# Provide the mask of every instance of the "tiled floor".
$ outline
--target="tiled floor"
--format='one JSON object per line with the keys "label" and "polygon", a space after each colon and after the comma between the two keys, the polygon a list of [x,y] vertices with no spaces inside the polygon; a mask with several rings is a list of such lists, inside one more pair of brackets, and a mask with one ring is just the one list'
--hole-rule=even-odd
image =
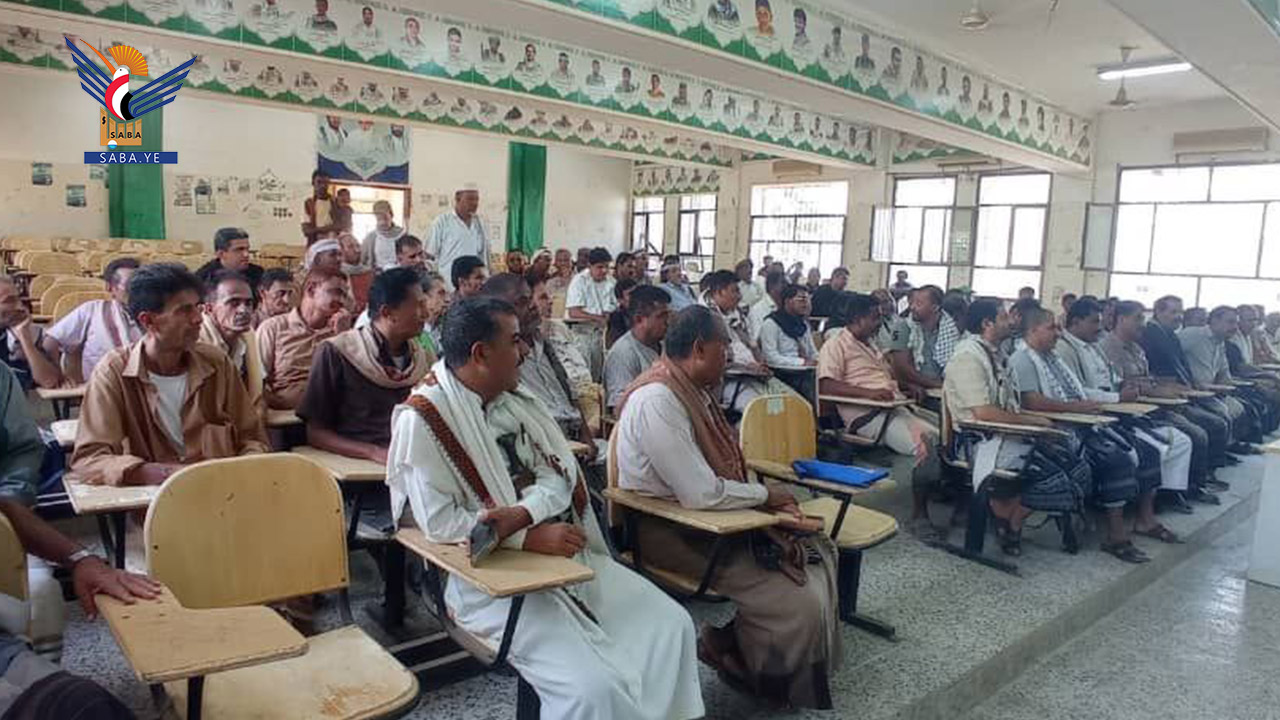
{"label": "tiled floor", "polygon": [[[1021,577],[1012,577],[929,548],[908,536],[899,536],[867,554],[863,579],[862,610],[898,626],[899,642],[892,643],[852,628],[844,628],[844,665],[833,680],[838,713],[793,713],[788,717],[856,717],[860,720],[894,719],[907,709],[912,717],[956,717],[939,709],[939,696],[950,697],[957,687],[975,686],[971,673],[998,659],[1012,646],[1027,642],[1037,629],[1127,578],[1133,568],[1097,552],[1096,530],[1083,537],[1085,550],[1076,557],[1059,552],[1055,535],[1047,529],[1027,536]],[[105,625],[84,622],[78,610],[70,609],[64,656],[69,670],[95,678],[136,708],[142,717],[154,716],[146,690],[132,677]],[[428,688],[421,703],[408,717],[438,720],[514,717],[515,682],[510,676],[484,675],[443,687]],[[1252,458],[1223,475],[1234,484],[1222,508],[1199,506],[1195,516],[1168,516],[1164,521],[1178,533],[1193,534],[1254,493],[1261,474],[1261,458]],[[710,718],[758,718],[778,715],[724,685],[704,668],[700,675]],[[381,595],[375,567],[362,552],[352,554],[353,599],[357,607]],[[1151,675],[1142,663],[1160,659],[1134,640],[1102,661],[1119,667],[1120,676]],[[1042,705],[1023,714],[1017,701],[999,707],[991,717],[1076,718],[1066,687],[1050,713]],[[899,472],[899,491],[875,504],[905,518],[909,485]],[[733,612],[730,604],[691,606],[695,619],[719,622]],[[1262,627],[1251,646],[1261,654],[1280,630]],[[1109,668],[1072,668],[1066,677],[1107,676]],[[1143,539],[1140,544],[1158,558],[1176,550]],[[141,565],[140,537],[130,537],[131,564]],[[1163,605],[1154,609],[1180,622],[1192,623],[1192,615],[1169,612]],[[1093,706],[1088,685],[1077,688],[1082,708]],[[357,620],[385,643],[378,629],[357,609]],[[1177,661],[1189,672],[1203,652],[1197,649],[1195,656]],[[1208,583],[1225,593],[1232,587],[1225,581]],[[336,613],[330,607],[324,622],[337,623]],[[1182,583],[1189,593],[1197,583],[1189,579]],[[1214,717],[1194,714],[1168,717]],[[1122,714],[1087,717],[1132,717]],[[1241,718],[1278,716],[1234,715]]]}
{"label": "tiled floor", "polygon": [[1164,577],[1038,664],[967,716],[968,720],[1043,720],[1047,718],[1085,718],[1095,720],[1272,720],[1280,715],[1280,590],[1246,581],[1245,574],[1252,535],[1252,522],[1246,523]]}

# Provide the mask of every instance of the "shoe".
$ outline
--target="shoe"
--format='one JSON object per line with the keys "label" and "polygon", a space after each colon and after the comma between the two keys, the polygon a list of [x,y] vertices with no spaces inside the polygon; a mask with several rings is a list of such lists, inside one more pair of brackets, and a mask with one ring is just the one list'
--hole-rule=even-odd
{"label": "shoe", "polygon": [[1157,500],[1160,510],[1174,512],[1184,514],[1193,514],[1194,511],[1182,492],[1164,492],[1159,495]]}
{"label": "shoe", "polygon": [[1208,505],[1221,505],[1221,499],[1215,495],[1203,491],[1199,489],[1193,489],[1188,491],[1187,498],[1190,501]]}
{"label": "shoe", "polygon": [[1231,454],[1227,454],[1223,461],[1223,467],[1230,467],[1239,465],[1242,461],[1237,457]]}
{"label": "shoe", "polygon": [[929,518],[916,518],[909,521],[906,526],[907,532],[914,536],[923,542],[945,542],[947,539],[947,533],[946,529],[935,526]]}
{"label": "shoe", "polygon": [[1228,452],[1237,455],[1256,455],[1262,453],[1253,443],[1239,442],[1231,445],[1227,448]]}
{"label": "shoe", "polygon": [[1110,554],[1123,561],[1133,564],[1142,564],[1150,561],[1150,557],[1137,548],[1129,541],[1126,541],[1109,544],[1105,543],[1099,548],[1105,553]]}
{"label": "shoe", "polygon": [[1218,491],[1226,491],[1230,489],[1230,484],[1224,481],[1219,480],[1215,478],[1205,480],[1202,486],[1209,490]]}

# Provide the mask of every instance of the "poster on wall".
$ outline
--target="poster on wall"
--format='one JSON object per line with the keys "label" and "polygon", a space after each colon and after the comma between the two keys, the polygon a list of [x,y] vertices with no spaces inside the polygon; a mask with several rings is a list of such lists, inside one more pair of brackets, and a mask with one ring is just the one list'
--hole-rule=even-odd
{"label": "poster on wall", "polygon": [[317,130],[316,143],[319,169],[334,179],[399,184],[408,184],[409,176],[408,167],[411,148],[409,132],[404,125],[352,119],[328,115],[317,117]]}
{"label": "poster on wall", "polygon": [[32,162],[32,184],[40,186],[49,186],[53,184],[52,169],[52,164],[44,162]]}
{"label": "poster on wall", "polygon": [[66,186],[66,207],[81,208],[86,208],[85,185],[79,184],[70,184]]}

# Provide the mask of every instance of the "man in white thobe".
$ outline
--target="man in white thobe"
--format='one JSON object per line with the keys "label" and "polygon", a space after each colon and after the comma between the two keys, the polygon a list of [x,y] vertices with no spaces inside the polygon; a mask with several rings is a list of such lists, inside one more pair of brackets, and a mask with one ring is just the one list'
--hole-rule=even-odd
{"label": "man in white thobe", "polygon": [[[443,360],[434,366],[433,373],[393,415],[387,477],[394,515],[399,516],[406,503],[431,542],[463,543],[479,520],[492,523],[502,547],[569,557],[594,569],[593,581],[527,595],[510,647],[509,662],[539,694],[542,718],[679,719],[703,716],[693,623],[685,610],[641,577],[613,561],[588,502],[582,477],[565,438],[538,401],[518,388],[522,350],[516,313],[512,305],[490,297],[455,302],[444,319]],[[451,576],[445,591],[446,608],[460,627],[495,648],[499,645],[512,601],[493,597],[461,579]]]}
{"label": "man in white thobe", "polygon": [[445,277],[451,292],[455,289],[448,277],[454,262],[458,257],[473,256],[480,258],[486,266],[490,263],[490,245],[482,220],[477,214],[480,194],[476,188],[469,186],[456,191],[453,211],[438,216],[433,222],[428,233],[426,251],[435,261],[435,265]]}

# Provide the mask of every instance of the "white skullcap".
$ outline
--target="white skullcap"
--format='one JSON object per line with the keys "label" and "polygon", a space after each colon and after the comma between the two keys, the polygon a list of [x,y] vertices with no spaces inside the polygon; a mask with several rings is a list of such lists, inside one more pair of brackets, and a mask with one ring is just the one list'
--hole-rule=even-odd
{"label": "white skullcap", "polygon": [[330,237],[320,240],[309,247],[306,254],[305,265],[309,270],[312,266],[315,259],[319,254],[330,251],[341,251],[341,246],[337,239]]}
{"label": "white skullcap", "polygon": [[479,187],[477,183],[471,182],[467,182],[457,189],[456,193],[468,192],[469,191],[479,192]]}

